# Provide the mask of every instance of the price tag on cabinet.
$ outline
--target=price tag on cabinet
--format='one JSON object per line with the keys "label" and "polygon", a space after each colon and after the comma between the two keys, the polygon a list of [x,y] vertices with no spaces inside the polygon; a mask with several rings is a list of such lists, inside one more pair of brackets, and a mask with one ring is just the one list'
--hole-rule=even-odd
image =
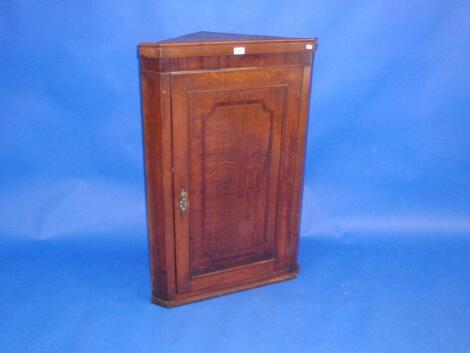
{"label": "price tag on cabinet", "polygon": [[234,47],[233,50],[233,54],[236,55],[244,55],[245,53],[245,47]]}

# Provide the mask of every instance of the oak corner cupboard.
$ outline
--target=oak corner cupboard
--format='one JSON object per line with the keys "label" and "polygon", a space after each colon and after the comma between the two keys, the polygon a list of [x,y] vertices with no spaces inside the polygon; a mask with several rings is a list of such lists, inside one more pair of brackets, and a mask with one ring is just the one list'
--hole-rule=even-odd
{"label": "oak corner cupboard", "polygon": [[154,43],[140,43],[139,48],[146,177],[147,212],[152,281],[152,302],[169,307],[293,278],[299,271],[297,257],[305,150],[313,58],[317,45],[316,38],[287,38],[205,32],[198,32],[181,37]]}

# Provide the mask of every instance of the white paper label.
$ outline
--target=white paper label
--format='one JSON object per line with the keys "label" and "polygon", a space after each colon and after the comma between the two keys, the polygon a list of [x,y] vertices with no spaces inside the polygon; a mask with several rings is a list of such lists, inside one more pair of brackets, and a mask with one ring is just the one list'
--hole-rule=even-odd
{"label": "white paper label", "polygon": [[306,44],[306,49],[311,50],[313,49],[313,45],[311,44]]}
{"label": "white paper label", "polygon": [[233,52],[234,55],[241,55],[245,54],[245,47],[234,47]]}

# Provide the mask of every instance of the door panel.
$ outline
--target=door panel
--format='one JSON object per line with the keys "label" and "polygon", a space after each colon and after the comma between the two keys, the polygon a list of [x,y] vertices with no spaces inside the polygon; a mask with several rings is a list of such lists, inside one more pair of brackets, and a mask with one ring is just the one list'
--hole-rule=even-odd
{"label": "door panel", "polygon": [[191,272],[193,276],[275,257],[275,249],[274,232],[280,144],[281,121],[285,98],[285,86],[251,89],[199,91],[189,93],[190,111],[190,183],[191,207],[190,215],[191,253]]}
{"label": "door panel", "polygon": [[[287,158],[291,152],[298,113],[298,84],[301,74],[300,67],[283,67],[279,68],[235,71],[176,74],[172,76],[173,153],[175,204],[175,228],[177,272],[177,293],[182,293],[242,283],[287,270],[288,258],[288,235],[279,216],[286,215],[279,203],[279,196],[284,184],[289,182],[284,170],[288,165],[281,157]],[[184,211],[180,209],[180,193],[183,189],[189,194],[189,207]]]}

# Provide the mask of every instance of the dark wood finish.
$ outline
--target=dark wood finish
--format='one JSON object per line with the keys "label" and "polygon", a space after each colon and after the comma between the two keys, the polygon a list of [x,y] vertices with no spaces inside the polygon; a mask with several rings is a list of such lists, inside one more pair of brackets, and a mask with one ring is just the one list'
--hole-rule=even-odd
{"label": "dark wood finish", "polygon": [[[315,39],[281,38],[199,32],[191,35],[157,43],[144,43],[139,46],[141,76],[150,256],[153,288],[153,302],[166,306],[173,306],[295,277],[298,271],[297,256],[306,136],[313,55],[317,46]],[[234,55],[234,47],[245,47],[245,55]],[[180,200],[186,191],[189,200],[187,206]]]}
{"label": "dark wood finish", "polygon": [[188,57],[176,58],[153,58],[141,57],[141,69],[144,71],[157,71],[161,73],[169,73],[179,71],[208,70],[214,70],[250,67],[260,67],[265,66],[269,67],[276,66],[296,65],[309,66],[312,64],[312,56],[311,52],[291,52],[293,53],[269,54],[257,54],[235,55],[211,56]]}
{"label": "dark wood finish", "polygon": [[208,56],[233,55],[233,46],[243,45],[246,50],[245,54],[257,54],[303,52],[306,50],[306,45],[312,45],[312,50],[316,45],[316,38],[286,38],[262,36],[244,35],[219,33],[215,34],[210,32],[198,32],[188,35],[156,43],[142,43],[139,47],[140,57],[155,58],[199,57]]}

